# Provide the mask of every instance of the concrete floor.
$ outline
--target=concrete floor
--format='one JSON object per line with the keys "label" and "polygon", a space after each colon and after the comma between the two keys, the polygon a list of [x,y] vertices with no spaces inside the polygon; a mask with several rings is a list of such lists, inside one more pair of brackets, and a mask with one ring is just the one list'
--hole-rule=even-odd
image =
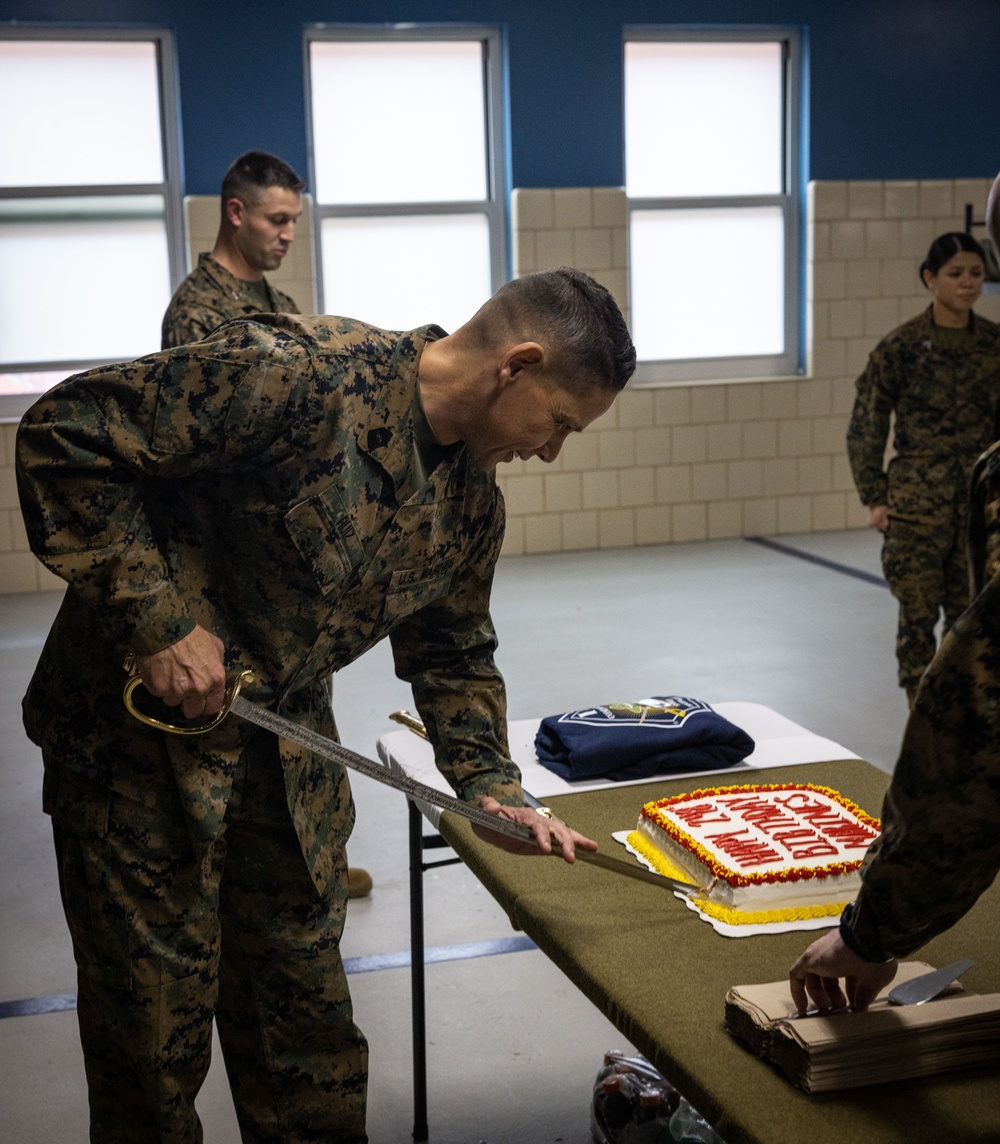
{"label": "concrete floor", "polygon": [[[512,720],[537,717],[590,704],[672,692],[714,701],[743,700],[764,703],[816,733],[838,741],[887,771],[892,769],[906,715],[905,700],[895,684],[893,641],[896,607],[886,588],[845,570],[879,576],[878,537],[865,531],[780,538],[786,552],[742,540],[504,560],[498,572],[493,605]],[[537,949],[429,965],[427,972],[429,1119],[433,1144],[588,1144],[590,1088],[605,1049],[631,1046]],[[75,973],[58,897],[47,821],[40,811],[41,759],[21,730],[19,705],[59,596],[0,596],[0,639],[4,668],[0,710],[0,1003],[75,993]],[[73,1010],[0,1018],[0,1138],[12,1144],[84,1144],[87,1138],[86,1092]],[[343,944],[344,958],[365,958],[408,950],[408,897],[405,801],[393,791],[360,776],[354,784],[360,820],[349,847],[350,862],[370,869],[376,885],[370,898],[352,903]],[[412,1137],[412,1102],[408,969],[392,968],[351,975],[357,1018],[371,1044],[369,1127],[371,1144],[403,1144]],[[334,705],[345,744],[373,757],[378,736],[395,729],[387,714],[412,704],[407,687],[393,677],[388,647],[378,647],[336,677]],[[509,920],[465,868],[458,865],[425,875],[427,947],[451,946],[513,936]],[[239,1138],[219,1053],[199,1101],[207,1144],[238,1144]]]}

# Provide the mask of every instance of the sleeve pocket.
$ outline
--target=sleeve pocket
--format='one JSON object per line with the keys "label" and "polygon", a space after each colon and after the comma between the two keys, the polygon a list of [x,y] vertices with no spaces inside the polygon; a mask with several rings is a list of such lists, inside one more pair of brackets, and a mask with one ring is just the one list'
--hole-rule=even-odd
{"label": "sleeve pocket", "polygon": [[285,515],[285,523],[290,537],[304,563],[310,571],[320,592],[325,594],[333,588],[350,582],[363,562],[364,549],[350,516],[335,490],[330,488],[323,493],[291,508]]}

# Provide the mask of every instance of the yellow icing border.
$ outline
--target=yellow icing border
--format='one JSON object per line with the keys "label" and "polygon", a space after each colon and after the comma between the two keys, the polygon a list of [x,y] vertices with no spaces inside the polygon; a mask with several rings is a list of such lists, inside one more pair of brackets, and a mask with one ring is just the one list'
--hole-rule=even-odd
{"label": "yellow icing border", "polygon": [[700,912],[724,922],[735,925],[752,924],[764,924],[778,922],[790,922],[828,916],[839,917],[848,903],[846,901],[819,906],[810,906],[786,909],[751,911],[740,911],[699,899],[693,899]]}
{"label": "yellow icing border", "polygon": [[643,835],[637,830],[633,830],[628,835],[626,840],[629,845],[649,860],[659,873],[667,877],[694,885],[691,879],[691,875],[674,864]]}
{"label": "yellow icing border", "polygon": [[[720,905],[696,896],[693,900],[700,912],[729,924],[765,924],[775,922],[789,922],[829,916],[840,916],[848,901],[819,905],[767,910],[743,911]],[[628,844],[650,861],[657,871],[667,877],[694,885],[689,874],[672,863],[639,831],[633,830],[627,836]]]}

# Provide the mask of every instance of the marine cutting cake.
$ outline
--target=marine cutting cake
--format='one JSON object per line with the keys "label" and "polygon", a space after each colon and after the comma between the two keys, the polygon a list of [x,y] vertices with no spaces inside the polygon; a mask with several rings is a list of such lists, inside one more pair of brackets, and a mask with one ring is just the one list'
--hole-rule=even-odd
{"label": "marine cutting cake", "polygon": [[705,893],[694,900],[701,911],[729,924],[759,924],[838,915],[860,888],[859,866],[870,844],[879,834],[880,822],[833,789],[806,783],[786,783],[706,788],[648,803],[642,809],[636,829],[628,834],[628,843],[663,874],[705,887]]}

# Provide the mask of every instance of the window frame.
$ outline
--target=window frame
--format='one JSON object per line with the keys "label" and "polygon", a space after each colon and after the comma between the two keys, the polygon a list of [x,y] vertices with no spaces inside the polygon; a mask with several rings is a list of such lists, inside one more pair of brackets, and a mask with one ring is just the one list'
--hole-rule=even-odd
{"label": "window frame", "polygon": [[[0,187],[0,199],[9,200],[36,198],[108,198],[159,194],[163,199],[170,287],[173,291],[186,273],[186,258],[182,199],[177,61],[173,33],[167,28],[86,27],[48,24],[44,26],[0,26],[0,40],[73,42],[78,41],[115,42],[149,42],[155,44],[164,178],[162,182],[153,184],[65,185]],[[104,359],[77,359],[62,361],[46,361],[0,364],[0,374],[66,371],[66,376],[106,363]],[[20,418],[38,394],[0,394],[0,420]]]}
{"label": "window frame", "polygon": [[[627,197],[627,212],[630,236],[633,214],[649,211],[728,209],[746,207],[779,207],[782,213],[785,243],[784,258],[784,317],[785,345],[782,354],[711,358],[641,360],[631,383],[641,386],[682,385],[690,383],[780,380],[804,375],[804,280],[802,223],[803,219],[802,126],[804,92],[800,30],[786,26],[701,26],[679,27],[640,25],[623,27],[623,110],[625,85],[625,46],[631,42],[781,43],[783,67],[782,86],[782,192],[777,194],[698,197]],[[630,269],[629,290],[633,297]],[[623,174],[625,143],[623,134]]]}
{"label": "window frame", "polygon": [[[320,312],[325,312],[325,279],[322,257],[322,223],[325,218],[365,218],[468,214],[485,214],[488,221],[491,293],[509,279],[509,246],[506,205],[509,178],[506,156],[505,104],[501,30],[493,25],[457,24],[372,25],[340,23],[307,25],[304,29],[303,41],[309,176],[313,194],[313,253],[316,272],[316,296]],[[321,203],[316,182],[315,141],[310,47],[313,42],[408,42],[477,41],[483,45],[483,81],[485,120],[487,197],[483,200],[461,201],[409,201],[331,205]]]}

